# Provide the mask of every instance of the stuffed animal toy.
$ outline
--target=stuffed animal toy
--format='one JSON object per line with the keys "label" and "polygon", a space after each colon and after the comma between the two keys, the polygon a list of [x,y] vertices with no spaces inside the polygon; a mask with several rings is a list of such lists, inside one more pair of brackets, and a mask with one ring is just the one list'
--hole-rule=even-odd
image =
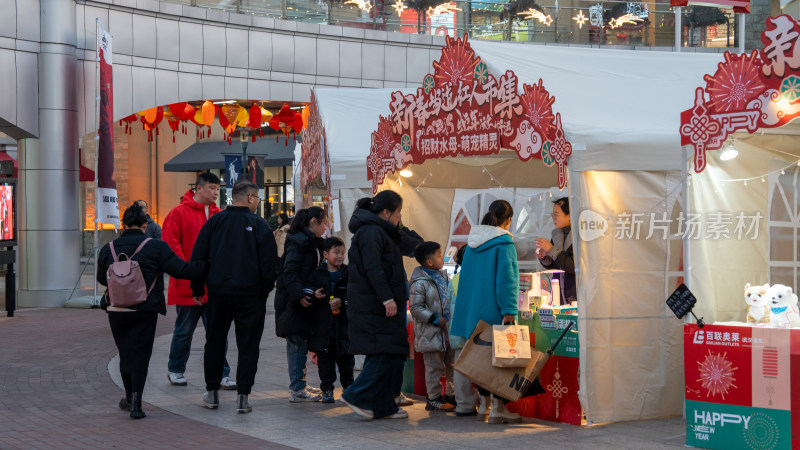
{"label": "stuffed animal toy", "polygon": [[770,309],[770,326],[775,327],[785,328],[793,324],[800,322],[800,313],[798,313],[798,296],[792,293],[792,288],[784,285],[777,284],[768,288],[766,296]]}
{"label": "stuffed animal toy", "polygon": [[745,286],[745,290],[744,294],[746,303],[748,304],[747,323],[751,323],[756,325],[763,324],[769,324],[770,320],[770,308],[766,297],[769,284],[766,284],[762,286],[756,285],[751,286],[748,282]]}

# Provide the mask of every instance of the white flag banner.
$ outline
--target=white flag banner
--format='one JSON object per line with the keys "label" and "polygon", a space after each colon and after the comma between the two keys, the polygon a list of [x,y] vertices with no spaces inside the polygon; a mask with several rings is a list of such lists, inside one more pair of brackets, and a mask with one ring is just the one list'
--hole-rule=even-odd
{"label": "white flag banner", "polygon": [[98,35],[97,46],[100,70],[99,85],[100,98],[99,113],[99,120],[97,134],[97,163],[95,203],[97,219],[99,223],[113,224],[116,228],[120,226],[120,216],[114,172],[113,101],[112,56],[112,37],[104,28],[102,23],[98,20]]}

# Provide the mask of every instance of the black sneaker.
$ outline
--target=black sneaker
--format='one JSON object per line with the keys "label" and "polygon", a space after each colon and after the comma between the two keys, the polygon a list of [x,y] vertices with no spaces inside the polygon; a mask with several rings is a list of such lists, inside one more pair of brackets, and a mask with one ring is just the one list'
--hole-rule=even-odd
{"label": "black sneaker", "polygon": [[322,391],[322,403],[333,403],[335,402],[333,390],[324,390],[326,391]]}
{"label": "black sneaker", "polygon": [[454,407],[457,406],[457,403],[454,395],[446,395],[442,396],[442,398],[445,403],[448,403],[454,406]]}
{"label": "black sneaker", "polygon": [[455,406],[449,403],[443,401],[442,397],[438,397],[432,400],[427,398],[425,410],[430,411],[435,411],[450,412],[454,410]]}

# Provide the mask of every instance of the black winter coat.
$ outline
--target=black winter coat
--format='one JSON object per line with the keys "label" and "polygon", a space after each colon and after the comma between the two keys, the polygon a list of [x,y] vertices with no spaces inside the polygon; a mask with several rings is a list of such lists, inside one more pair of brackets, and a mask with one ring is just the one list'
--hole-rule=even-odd
{"label": "black winter coat", "polygon": [[[349,353],[350,343],[348,333],[347,307],[348,303],[347,297],[348,265],[342,265],[340,272],[340,277],[332,287],[327,263],[323,262],[316,271],[312,273],[307,281],[308,285],[313,289],[323,288],[325,298],[321,300],[314,299],[312,310],[312,335],[308,342],[309,350],[316,353],[328,353],[331,339],[335,340],[337,350],[339,354]],[[339,315],[333,315],[329,304],[331,295],[342,300],[342,304]]]}
{"label": "black winter coat", "polygon": [[320,265],[322,240],[306,229],[301,232],[287,234],[284,253],[282,257],[282,270],[278,277],[276,289],[275,304],[276,336],[284,338],[293,335],[298,335],[304,338],[309,338],[312,333],[311,323],[313,315],[310,308],[303,307],[299,301],[307,295],[303,290],[308,287],[307,279]]}
{"label": "black winter coat", "polygon": [[[354,234],[348,254],[350,266],[349,279],[347,287],[349,302],[348,315],[350,343],[350,349],[353,354],[375,355],[384,354],[406,356],[410,353],[406,325],[407,301],[409,297],[408,284],[402,257],[413,253],[413,248],[423,240],[418,235],[409,229],[401,229],[382,219],[367,209],[360,208],[355,211],[349,223],[349,229]],[[387,317],[383,302],[392,299],[397,303],[397,316]]]}
{"label": "black winter coat", "polygon": [[[152,238],[133,259],[138,262],[145,282],[149,289],[155,279],[155,285],[144,302],[128,308],[138,311],[149,312],[155,312],[165,315],[166,309],[163,274],[166,273],[174,278],[181,279],[202,279],[205,275],[209,265],[205,262],[197,261],[189,263],[177,256],[164,241]],[[146,238],[145,233],[138,229],[126,229],[113,242],[118,258],[123,253],[127,255],[132,255],[138,247]],[[108,269],[114,261],[108,243],[100,251],[98,258],[97,281],[104,286],[108,285],[107,274]],[[107,305],[103,303],[104,310]]]}

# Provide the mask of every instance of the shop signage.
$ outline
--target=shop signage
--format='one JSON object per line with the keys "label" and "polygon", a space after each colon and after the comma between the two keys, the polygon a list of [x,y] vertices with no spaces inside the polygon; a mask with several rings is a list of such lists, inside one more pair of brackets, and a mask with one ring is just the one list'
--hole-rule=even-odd
{"label": "shop signage", "polygon": [[681,145],[692,145],[694,149],[694,170],[701,173],[706,165],[706,150],[720,149],[728,136],[736,131],[745,130],[751,134],[760,128],[773,128],[782,126],[800,115],[800,27],[800,23],[788,15],[767,18],[766,29],[761,35],[763,47],[760,51],[754,50],[749,54],[734,54],[727,52],[714,75],[705,75],[706,86],[696,88],[693,107],[681,113]]}
{"label": "shop signage", "polygon": [[503,149],[513,149],[521,161],[539,158],[548,166],[558,165],[560,189],[566,184],[566,163],[573,150],[565,136],[559,112],[554,114],[552,106],[555,100],[544,87],[541,79],[534,85],[523,84],[521,94],[517,77],[513,71],[507,71],[498,77],[489,72],[488,66],[472,50],[466,35],[461,40],[448,37],[440,59],[433,62],[434,72],[424,77],[422,85],[414,94],[391,93],[389,117],[380,116],[377,130],[372,133],[370,153],[367,159],[368,179],[372,180],[374,191],[383,182],[387,173],[401,170],[410,164],[420,164],[429,159],[459,156],[481,156],[497,154]]}
{"label": "shop signage", "polygon": [[706,6],[714,5],[725,8],[732,8],[735,13],[750,13],[750,0],[704,0],[700,1],[680,0],[670,0],[670,7],[680,7],[687,6],[690,4],[694,4]]}
{"label": "shop signage", "polygon": [[689,290],[684,283],[681,283],[675,291],[669,297],[666,302],[669,307],[678,318],[682,318],[691,311],[697,301],[693,294]]}
{"label": "shop signage", "polygon": [[96,207],[96,219],[98,223],[112,224],[116,227],[120,227],[120,216],[114,170],[113,104],[112,37],[104,28],[102,23],[97,20],[97,40],[99,71],[100,75],[99,86],[100,93],[99,120],[97,135],[97,174],[95,203]]}
{"label": "shop signage", "polygon": [[791,386],[791,371],[800,369],[800,330],[760,327],[707,325],[701,330],[696,324],[684,325],[684,357],[687,434],[686,445],[717,449],[742,448],[775,449],[791,448],[800,434],[800,417],[791,417],[791,403],[799,401]]}
{"label": "shop signage", "polygon": [[319,179],[328,189],[328,193],[330,197],[330,164],[326,146],[326,134],[325,127],[323,126],[315,96],[314,90],[312,88],[310,102],[308,123],[302,132],[301,157],[302,169],[300,181],[301,192],[306,193],[309,185]]}

